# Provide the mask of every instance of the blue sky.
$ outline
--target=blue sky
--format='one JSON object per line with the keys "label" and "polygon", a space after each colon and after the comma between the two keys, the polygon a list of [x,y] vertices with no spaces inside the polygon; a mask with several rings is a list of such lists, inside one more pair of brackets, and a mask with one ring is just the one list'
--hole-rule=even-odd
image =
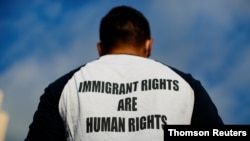
{"label": "blue sky", "polygon": [[50,83],[62,75],[73,69],[98,57],[96,48],[96,44],[99,40],[98,31],[100,19],[114,6],[124,4],[132,6],[141,11],[148,19],[150,23],[152,35],[154,39],[152,54],[151,58],[158,60],[191,74],[197,79],[199,79],[208,92],[217,107],[220,114],[226,124],[250,124],[250,90],[249,86],[250,82],[250,17],[250,1],[246,0],[180,0],[132,1],[134,0],[120,1],[79,1],[81,0],[70,1],[32,0],[34,1],[2,0],[0,6],[0,88],[4,93],[4,98],[2,109],[8,113],[10,117],[6,137],[6,141],[16,141],[23,140],[26,135],[41,95],[45,87]]}

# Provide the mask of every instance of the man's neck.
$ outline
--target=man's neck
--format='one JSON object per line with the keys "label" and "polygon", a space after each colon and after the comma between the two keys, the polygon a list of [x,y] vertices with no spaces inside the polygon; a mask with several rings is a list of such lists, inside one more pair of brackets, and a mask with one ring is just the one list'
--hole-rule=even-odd
{"label": "man's neck", "polygon": [[145,58],[149,57],[147,56],[144,49],[143,48],[139,48],[139,49],[134,47],[126,46],[121,46],[123,47],[118,47],[114,49],[107,53],[108,54],[129,54],[142,57],[147,57]]}

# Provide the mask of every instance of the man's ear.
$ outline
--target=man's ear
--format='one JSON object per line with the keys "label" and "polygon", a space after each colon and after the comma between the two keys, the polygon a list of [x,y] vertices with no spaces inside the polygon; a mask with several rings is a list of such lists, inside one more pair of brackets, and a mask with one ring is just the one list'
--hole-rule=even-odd
{"label": "man's ear", "polygon": [[147,40],[146,39],[145,47],[146,53],[146,57],[150,57],[152,48],[153,39],[151,38]]}
{"label": "man's ear", "polygon": [[102,56],[103,54],[102,46],[101,42],[98,42],[97,45],[97,49],[99,56]]}

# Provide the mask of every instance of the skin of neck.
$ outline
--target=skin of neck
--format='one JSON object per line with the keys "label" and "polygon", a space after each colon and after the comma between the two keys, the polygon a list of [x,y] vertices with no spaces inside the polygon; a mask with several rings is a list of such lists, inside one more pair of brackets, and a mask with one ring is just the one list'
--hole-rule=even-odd
{"label": "skin of neck", "polygon": [[111,54],[129,54],[138,56],[142,57],[149,58],[151,54],[152,45],[153,41],[154,40],[150,38],[145,41],[145,44],[139,47],[129,45],[125,44],[114,47],[113,48],[113,49],[108,52],[104,52],[103,49],[101,42],[98,42],[97,44],[97,48],[99,56],[101,56]]}

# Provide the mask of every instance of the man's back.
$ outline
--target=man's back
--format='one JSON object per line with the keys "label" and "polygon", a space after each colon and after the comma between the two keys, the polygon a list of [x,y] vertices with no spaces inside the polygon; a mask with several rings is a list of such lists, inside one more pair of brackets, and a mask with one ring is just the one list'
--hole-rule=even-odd
{"label": "man's back", "polygon": [[99,139],[106,140],[126,140],[132,137],[138,140],[156,140],[156,137],[162,140],[163,136],[163,131],[162,126],[168,124],[190,124],[193,110],[194,100],[194,92],[188,83],[176,73],[166,66],[153,60],[132,55],[105,55],[97,60],[87,64],[74,74],[65,86],[62,92],[59,104],[60,113],[67,127],[71,140]]}

